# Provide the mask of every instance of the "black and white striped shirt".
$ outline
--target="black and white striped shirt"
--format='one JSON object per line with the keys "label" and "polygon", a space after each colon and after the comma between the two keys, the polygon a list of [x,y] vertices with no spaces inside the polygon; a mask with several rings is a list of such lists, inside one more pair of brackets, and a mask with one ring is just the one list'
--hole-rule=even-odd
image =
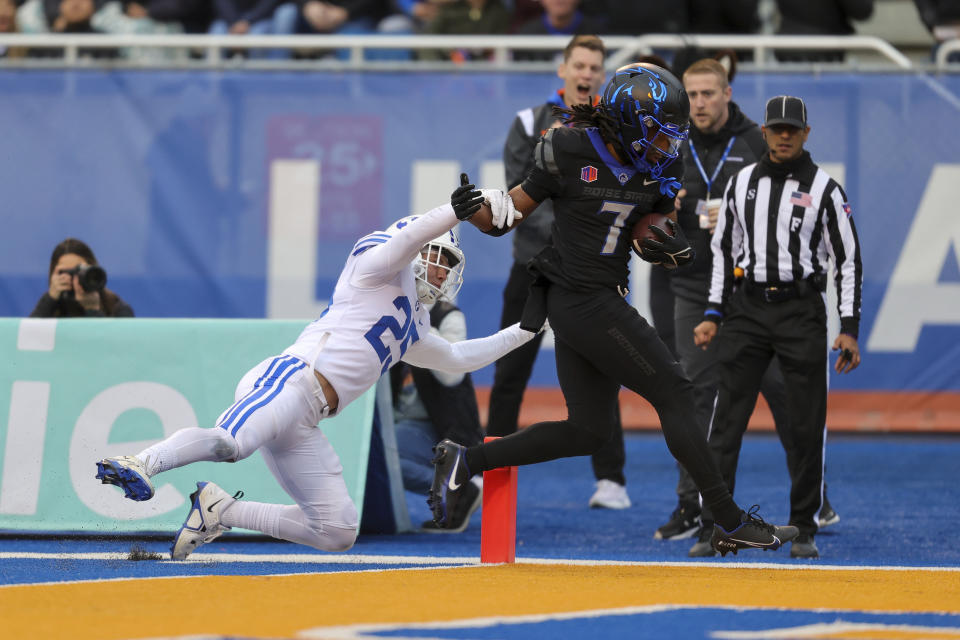
{"label": "black and white striped shirt", "polygon": [[744,278],[754,283],[773,285],[803,280],[815,275],[826,279],[829,259],[834,261],[842,332],[857,336],[861,303],[862,271],[859,245],[848,202],[841,186],[808,158],[809,154],[805,151],[803,157],[779,168],[767,159],[744,168],[731,178],[726,187],[717,225],[712,239],[713,263],[708,312],[720,312],[731,292],[737,266],[743,270]]}

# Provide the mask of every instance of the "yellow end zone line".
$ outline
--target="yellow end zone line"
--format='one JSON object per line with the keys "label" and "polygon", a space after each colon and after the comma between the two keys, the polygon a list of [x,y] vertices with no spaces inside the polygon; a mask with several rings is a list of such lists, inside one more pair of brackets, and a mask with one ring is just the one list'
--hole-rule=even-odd
{"label": "yellow end zone line", "polygon": [[[371,565],[371,569],[352,569],[321,571],[313,573],[329,575],[339,573],[375,572],[388,570],[381,565],[398,565],[394,570],[440,569],[500,566],[480,563],[479,557],[456,557],[344,554],[254,554],[194,553],[186,560],[174,561],[165,556],[159,560],[142,560],[137,562],[178,562],[186,564],[237,563],[255,563],[335,565]],[[713,562],[633,561],[537,558],[522,558],[516,560],[516,565],[607,567],[643,567],[713,569],[756,569],[778,571],[846,571],[857,572],[870,571],[893,572],[960,572],[960,567],[888,566],[868,566],[764,563],[718,560]],[[67,560],[129,561],[126,552],[53,553],[43,552],[0,552],[0,559]],[[51,584],[76,584],[127,581],[145,581],[181,578],[216,577],[217,573],[207,576],[196,575],[184,576],[129,576],[113,578],[43,581],[27,583],[0,584],[0,589]],[[312,572],[272,573],[250,574],[258,577],[300,575]]]}
{"label": "yellow end zone line", "polygon": [[[960,614],[960,581],[955,570],[844,567],[828,568],[769,565],[761,567],[728,563],[648,563],[574,564],[557,559],[515,564],[322,573],[303,573],[275,576],[252,575],[176,577],[7,586],[2,592],[0,615],[8,636],[104,640],[104,620],[109,620],[111,630],[135,629],[141,638],[205,633],[286,638],[312,629],[361,625],[438,623],[496,617],[532,616],[656,606],[727,607],[790,609]],[[211,615],[211,607],[183,606],[194,594],[213,594],[228,605],[229,615]],[[330,557],[311,555],[313,563]]]}

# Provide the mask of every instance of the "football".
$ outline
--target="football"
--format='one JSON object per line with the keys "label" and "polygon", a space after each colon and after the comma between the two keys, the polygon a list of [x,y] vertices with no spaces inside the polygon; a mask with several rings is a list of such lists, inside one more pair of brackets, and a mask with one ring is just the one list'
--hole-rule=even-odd
{"label": "football", "polygon": [[655,240],[660,240],[650,228],[651,225],[655,225],[661,228],[669,235],[673,235],[667,221],[669,220],[668,216],[660,213],[651,213],[644,216],[639,220],[635,224],[632,231],[632,247],[635,253],[644,260],[647,260],[642,247],[642,241],[647,238]]}

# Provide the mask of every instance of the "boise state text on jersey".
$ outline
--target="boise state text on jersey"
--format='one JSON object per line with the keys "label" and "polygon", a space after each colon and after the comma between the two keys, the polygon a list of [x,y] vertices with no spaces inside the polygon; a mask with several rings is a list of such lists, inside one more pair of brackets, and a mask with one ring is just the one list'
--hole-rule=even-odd
{"label": "boise state text on jersey", "polygon": [[615,159],[595,128],[554,128],[545,134],[535,150],[535,167],[523,185],[524,191],[537,201],[552,197],[555,215],[551,244],[537,257],[539,269],[549,279],[575,289],[627,286],[629,275],[630,239],[633,226],[640,217],[652,212],[669,213],[674,210],[674,199],[661,188],[663,181],[678,181],[682,175],[682,163],[673,163],[659,180],[639,171],[631,164],[622,164]]}

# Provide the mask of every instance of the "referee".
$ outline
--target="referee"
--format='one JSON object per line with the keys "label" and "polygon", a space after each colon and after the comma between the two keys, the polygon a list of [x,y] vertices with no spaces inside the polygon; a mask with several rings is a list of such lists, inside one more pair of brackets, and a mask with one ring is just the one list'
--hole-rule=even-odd
{"label": "referee", "polygon": [[[712,242],[713,264],[708,306],[703,321],[694,328],[695,342],[704,349],[718,334],[717,355],[722,369],[721,384],[708,438],[731,493],[734,489],[736,469],[742,438],[755,405],[761,378],[774,354],[779,358],[786,383],[790,436],[785,445],[791,477],[791,523],[801,532],[792,544],[791,557],[814,558],[820,556],[814,540],[817,527],[815,516],[822,502],[827,386],[827,324],[825,297],[829,259],[834,261],[841,327],[832,349],[841,353],[834,366],[838,373],[850,372],[861,363],[857,339],[860,317],[862,273],[859,245],[849,205],[842,187],[813,162],[803,146],[810,132],[804,100],[790,96],[778,96],[768,100],[762,133],[770,151],[758,162],[741,170],[728,182]],[[707,509],[702,519],[711,520]]]}

